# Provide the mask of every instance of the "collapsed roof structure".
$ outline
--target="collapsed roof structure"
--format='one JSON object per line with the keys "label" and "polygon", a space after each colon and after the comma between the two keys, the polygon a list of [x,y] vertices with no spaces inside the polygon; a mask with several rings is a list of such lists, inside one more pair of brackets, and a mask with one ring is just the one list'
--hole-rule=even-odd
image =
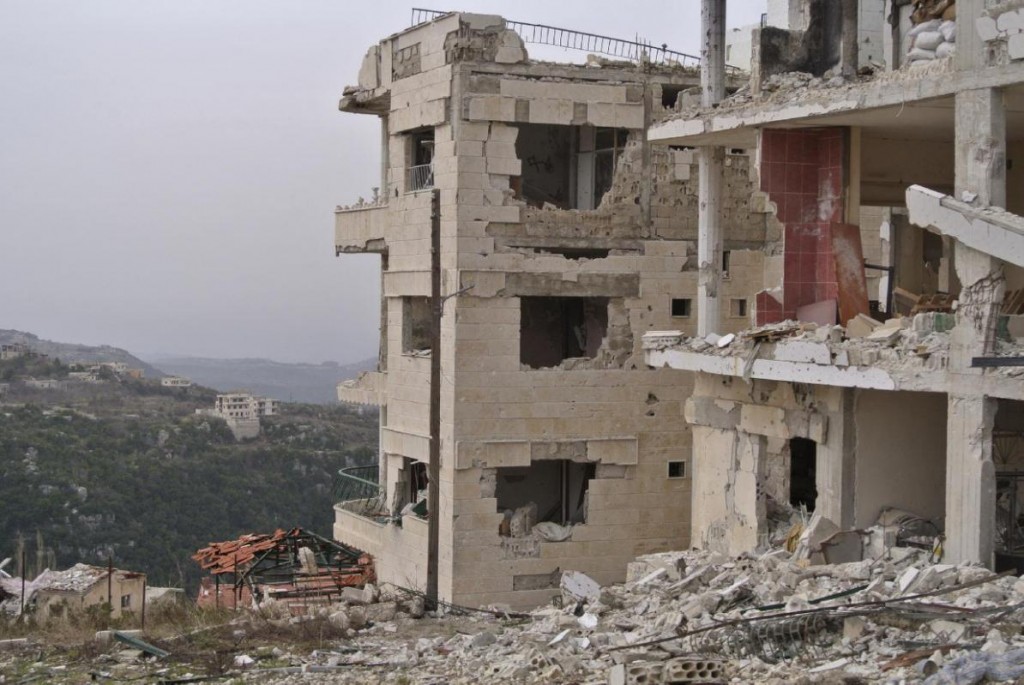
{"label": "collapsed roof structure", "polygon": [[192,558],[211,575],[203,579],[197,602],[201,606],[240,607],[272,600],[305,607],[316,604],[327,604],[337,600],[344,587],[360,587],[375,579],[373,561],[369,556],[355,549],[296,527],[288,531],[278,530],[271,534],[247,534],[236,540],[212,543],[196,552]]}

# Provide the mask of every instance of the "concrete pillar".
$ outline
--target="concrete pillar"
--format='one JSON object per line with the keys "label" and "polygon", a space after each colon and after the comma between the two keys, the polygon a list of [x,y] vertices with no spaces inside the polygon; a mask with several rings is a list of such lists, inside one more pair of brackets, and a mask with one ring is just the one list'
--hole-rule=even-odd
{"label": "concrete pillar", "polygon": [[995,523],[995,468],[992,459],[992,434],[997,404],[994,399],[983,397],[961,397],[950,395],[947,416],[946,521],[946,560],[953,563],[968,562],[981,562],[989,567],[993,566]]}
{"label": "concrete pillar", "polygon": [[[958,92],[955,97],[955,193],[958,199],[971,201],[980,206],[1006,206],[1006,119],[1002,92],[997,89],[980,89]],[[996,321],[1005,289],[1005,282],[1001,263],[996,257],[982,253],[957,243],[955,250],[955,269],[962,288],[958,299],[957,324],[951,339],[951,366],[957,371],[970,368],[970,357],[991,354],[994,350]]]}
{"label": "concrete pillar", "polygon": [[721,101],[725,96],[725,34],[726,0],[702,0],[702,11],[701,15],[703,43],[701,53],[701,70],[702,106],[709,107]]}
{"label": "concrete pillar", "polygon": [[842,21],[841,38],[841,72],[844,77],[851,78],[856,75],[859,66],[858,61],[859,48],[858,43],[859,23],[858,0],[841,0]]}
{"label": "concrete pillar", "polygon": [[[969,390],[979,371],[970,368],[971,357],[991,354],[994,350],[996,323],[1005,288],[1002,264],[997,258],[967,247],[958,242],[955,248],[955,270],[961,285],[955,325],[950,342],[950,371],[955,375],[949,401],[947,425],[946,508],[946,557],[953,562],[977,561],[991,566],[993,562],[995,523],[995,470],[992,458],[992,432],[996,408],[996,401]],[[984,206],[1006,206],[1006,123],[1002,93],[994,88],[957,92],[955,99],[955,191],[957,198]],[[976,8],[977,2],[964,2],[967,15]],[[970,64],[966,57],[958,66]]]}
{"label": "concrete pillar", "polygon": [[[698,295],[698,335],[704,336],[717,330],[721,321],[720,306],[722,237],[722,181],[725,152],[724,148],[715,146],[702,148],[699,160],[698,264],[699,268]],[[703,37],[701,69],[702,105],[709,108],[725,97],[725,28],[726,0],[702,0],[702,33]]]}
{"label": "concrete pillar", "polygon": [[855,482],[856,427],[855,418],[855,390],[820,386],[817,395],[829,409],[826,439],[817,445],[816,474],[816,487],[818,493],[815,510],[845,529],[854,528],[855,512],[854,504]]}

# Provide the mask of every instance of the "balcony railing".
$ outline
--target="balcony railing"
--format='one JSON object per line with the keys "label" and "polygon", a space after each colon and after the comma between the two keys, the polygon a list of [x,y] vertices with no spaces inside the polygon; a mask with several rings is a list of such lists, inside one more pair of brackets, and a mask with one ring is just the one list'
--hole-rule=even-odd
{"label": "balcony railing", "polygon": [[371,518],[375,517],[386,516],[384,488],[379,484],[378,465],[358,467],[351,467],[340,469],[334,484],[334,498],[346,510],[359,515]]}
{"label": "balcony railing", "polygon": [[434,184],[433,164],[425,164],[409,167],[407,170],[407,192],[412,192],[426,189],[433,188]]}

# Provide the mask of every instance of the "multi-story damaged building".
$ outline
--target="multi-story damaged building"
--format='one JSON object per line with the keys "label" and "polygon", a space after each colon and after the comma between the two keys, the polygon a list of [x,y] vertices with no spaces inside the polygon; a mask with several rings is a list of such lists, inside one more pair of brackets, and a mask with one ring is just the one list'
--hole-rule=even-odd
{"label": "multi-story damaged building", "polygon": [[[701,337],[671,331],[646,336],[648,364],[694,373],[693,392],[685,404],[685,421],[692,429],[692,544],[729,552],[752,549],[764,540],[771,510],[778,505],[805,504],[841,529],[864,529],[889,510],[902,510],[929,521],[944,537],[945,560],[1019,565],[1022,543],[1017,489],[1024,456],[1024,394],[1020,317],[1024,296],[1024,50],[1024,2],[975,0],[896,2],[792,0],[792,25],[754,29],[749,90],[724,98],[724,0],[704,0],[706,70],[702,104],[649,127],[650,142],[697,148],[701,167],[700,292],[694,309]],[[726,150],[736,147],[752,150],[751,176],[769,204],[763,264],[765,289],[754,297],[752,330],[728,337],[722,234],[732,225],[718,183]],[[882,59],[860,60],[857,36],[884,19]]]}
{"label": "multi-story damaged building", "polygon": [[[551,41],[592,51],[585,66],[530,61],[524,40],[546,40],[539,27],[481,14],[435,14],[369,48],[356,85],[345,90],[340,110],[377,116],[381,122],[382,168],[372,200],[336,211],[336,252],[380,254],[382,277],[380,370],[339,386],[340,400],[381,406],[379,478],[343,472],[334,534],[338,540],[373,554],[381,581],[422,589],[431,583],[430,514],[438,514],[436,584],[441,598],[460,603],[536,604],[550,598],[564,570],[580,570],[605,583],[624,579],[626,564],[641,553],[686,547],[690,538],[691,429],[680,418],[692,388],[691,372],[647,369],[642,348],[643,333],[670,328],[696,333],[698,276],[697,159],[692,150],[651,143],[647,126],[698,96],[699,60],[664,50],[562,30]],[[721,208],[730,269],[721,282],[723,331],[747,329],[753,322],[754,296],[778,279],[761,248],[775,236],[766,195],[754,185],[745,148],[735,144],[721,158]],[[426,512],[423,502],[432,444],[437,448],[438,511]],[[723,84],[731,92],[743,83],[731,70]]]}

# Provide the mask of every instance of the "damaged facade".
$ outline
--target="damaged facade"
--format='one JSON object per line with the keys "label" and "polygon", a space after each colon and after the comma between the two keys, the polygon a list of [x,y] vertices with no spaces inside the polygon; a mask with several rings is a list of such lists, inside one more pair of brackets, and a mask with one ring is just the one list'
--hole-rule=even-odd
{"label": "damaged facade", "polygon": [[[1020,320],[1024,267],[1021,250],[1024,204],[1020,159],[1024,144],[1024,3],[975,0],[860,3],[791,1],[791,26],[754,29],[750,88],[653,124],[647,137],[661,144],[696,147],[709,161],[708,179],[702,179],[700,253],[719,263],[721,229],[731,222],[721,211],[713,176],[723,148],[750,148],[757,187],[768,196],[768,239],[762,246],[766,288],[754,298],[754,328],[733,337],[715,292],[722,279],[711,269],[706,294],[696,303],[701,337],[669,330],[645,335],[647,364],[692,372],[694,386],[679,422],[691,425],[693,450],[692,544],[726,553],[752,549],[764,542],[774,509],[804,505],[844,530],[865,529],[898,510],[932,522],[944,560],[1021,567],[1018,485],[1023,443]],[[725,0],[704,0],[707,64],[721,64]],[[882,60],[861,61],[856,37],[880,17],[886,22]],[[798,51],[779,51],[780,43],[802,46]],[[723,76],[711,69],[704,86]]]}
{"label": "damaged facade", "polygon": [[[467,606],[498,601],[518,606],[539,604],[557,592],[560,571],[576,568],[605,583],[624,579],[627,563],[639,554],[688,546],[690,535],[690,427],[677,419],[692,389],[692,373],[647,369],[642,350],[643,333],[672,327],[696,333],[698,270],[697,157],[693,150],[651,144],[646,127],[695,96],[699,72],[682,56],[621,62],[589,56],[586,66],[530,61],[520,24],[493,16],[441,13],[369,48],[357,85],[346,90],[340,109],[381,118],[383,167],[371,200],[336,210],[336,252],[379,254],[383,266],[380,370],[339,386],[340,400],[381,406],[379,480],[342,473],[354,486],[336,507],[335,538],[373,554],[381,581],[422,590],[426,581],[429,529],[422,500],[430,454],[431,355],[439,354],[439,596]],[[782,240],[764,194],[756,187],[745,149],[723,153],[721,213],[728,218],[723,243],[729,251],[717,292],[728,301],[722,330],[743,330],[753,323],[754,295],[772,283],[762,246]],[[431,237],[438,238],[442,304],[439,350],[432,350]],[[742,83],[730,72],[729,91]]]}

